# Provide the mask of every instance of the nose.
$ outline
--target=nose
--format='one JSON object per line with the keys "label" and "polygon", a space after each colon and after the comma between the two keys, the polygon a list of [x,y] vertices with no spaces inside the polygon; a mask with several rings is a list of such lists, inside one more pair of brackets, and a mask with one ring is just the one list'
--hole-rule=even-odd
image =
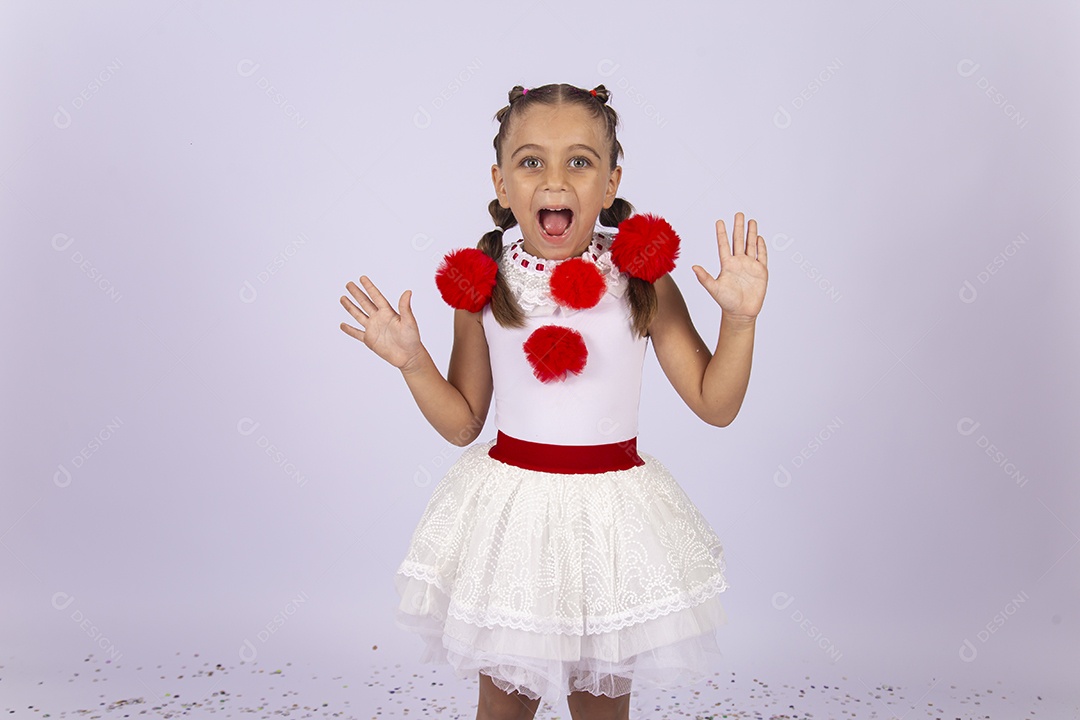
{"label": "nose", "polygon": [[567,185],[567,176],[565,168],[558,166],[546,166],[545,173],[543,179],[543,186],[545,190],[561,191],[565,189]]}

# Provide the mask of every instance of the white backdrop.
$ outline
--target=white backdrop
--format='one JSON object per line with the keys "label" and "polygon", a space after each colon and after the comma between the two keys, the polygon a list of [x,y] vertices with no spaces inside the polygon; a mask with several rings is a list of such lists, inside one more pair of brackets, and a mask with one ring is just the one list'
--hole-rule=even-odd
{"label": "white backdrop", "polygon": [[394,626],[392,575],[440,474],[460,453],[425,423],[398,372],[338,329],[345,283],[367,273],[393,302],[410,288],[423,340],[445,373],[453,319],[432,282],[436,263],[449,248],[474,245],[489,225],[492,117],[514,84],[606,84],[622,117],[623,198],[669,219],[685,238],[676,276],[701,336],[714,347],[720,314],[689,268],[697,262],[717,272],[714,220],[755,217],[770,249],[770,286],[759,322],[750,388],[738,419],[723,430],[702,424],[679,400],[650,352],[645,369],[639,445],[668,465],[723,539],[729,565],[725,659],[732,668],[832,669],[869,687],[884,679],[988,685],[994,680],[1075,703],[1080,650],[1080,517],[1073,446],[1078,428],[1077,252],[1079,51],[1067,42],[1080,25],[1076,3],[775,3],[598,5],[546,1],[423,5],[176,2],[5,3],[0,11],[3,111],[0,115],[0,216],[3,233],[3,484],[0,499],[0,694],[92,655],[139,664],[203,648],[231,661],[311,655],[355,669],[417,661],[421,643]]}

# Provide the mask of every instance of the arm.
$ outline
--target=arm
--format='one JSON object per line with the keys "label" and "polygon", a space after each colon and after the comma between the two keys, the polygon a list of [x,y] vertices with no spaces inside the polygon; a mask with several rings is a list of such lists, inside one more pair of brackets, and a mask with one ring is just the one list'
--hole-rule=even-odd
{"label": "arm", "polygon": [[490,405],[493,389],[489,354],[480,314],[456,308],[454,318],[454,342],[446,379],[439,371],[426,348],[399,369],[422,413],[440,435],[456,446],[466,446],[476,439],[484,425]]}
{"label": "arm", "polygon": [[362,275],[360,281],[362,288],[349,281],[346,286],[356,303],[343,295],[340,302],[363,329],[358,329],[344,323],[340,325],[342,331],[362,342],[380,357],[400,369],[423,415],[444,438],[458,446],[466,446],[478,436],[485,422],[493,390],[489,354],[480,314],[455,309],[454,342],[447,379],[443,378],[420,339],[419,330],[411,308],[411,290],[405,290],[398,302],[400,313],[395,311],[369,277]]}
{"label": "arm", "polygon": [[737,415],[747,390],[751,366],[756,319],[762,305],[767,285],[767,251],[764,240],[757,232],[757,222],[751,218],[743,238],[743,213],[736,213],[733,248],[728,246],[726,230],[722,219],[716,222],[717,239],[721,271],[715,278],[699,265],[692,266],[696,276],[723,311],[715,353],[710,354],[694,327],[682,296],[669,274],[654,282],[659,310],[649,330],[660,365],[678,393],[692,410],[707,423],[722,427],[731,423]]}
{"label": "arm", "polygon": [[657,293],[658,311],[649,332],[660,365],[675,390],[691,410],[706,423],[719,427],[728,426],[738,414],[748,387],[756,322],[723,314],[715,351],[711,353],[693,326],[687,307],[679,289],[669,274],[653,283]]}

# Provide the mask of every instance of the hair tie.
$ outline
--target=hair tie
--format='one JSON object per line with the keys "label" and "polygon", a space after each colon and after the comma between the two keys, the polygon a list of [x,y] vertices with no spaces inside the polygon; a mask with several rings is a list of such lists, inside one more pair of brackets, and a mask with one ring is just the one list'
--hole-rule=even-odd
{"label": "hair tie", "polygon": [[435,279],[438,290],[446,303],[455,308],[468,310],[470,312],[479,312],[489,301],[497,280],[498,266],[495,260],[477,248],[460,248],[446,254],[436,271]]}
{"label": "hair tie", "polygon": [[524,90],[523,88],[523,92],[522,94],[523,96],[527,94],[528,90],[526,87]]}
{"label": "hair tie", "polygon": [[634,277],[653,283],[665,274],[674,269],[679,253],[680,238],[669,223],[661,217],[653,214],[635,214],[618,224],[618,232],[610,248],[612,262],[616,267]]}
{"label": "hair tie", "polygon": [[593,89],[589,91],[592,96],[595,97],[597,96],[597,93],[595,89]]}
{"label": "hair tie", "polygon": [[502,227],[496,226],[495,226],[492,231],[495,231],[500,233],[504,233],[505,231]]}

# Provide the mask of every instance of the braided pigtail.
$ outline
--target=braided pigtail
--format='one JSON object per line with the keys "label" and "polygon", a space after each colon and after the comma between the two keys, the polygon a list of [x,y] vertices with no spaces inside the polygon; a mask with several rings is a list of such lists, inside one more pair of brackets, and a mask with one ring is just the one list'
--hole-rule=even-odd
{"label": "braided pigtail", "polygon": [[[627,297],[632,311],[632,324],[635,331],[641,337],[648,335],[648,329],[658,310],[658,304],[654,284],[646,280],[630,275],[628,279]],[[625,220],[634,214],[634,208],[631,203],[622,198],[615,198],[611,207],[603,209],[600,216],[600,223],[607,227],[617,227]]]}
{"label": "braided pigtail", "polygon": [[602,209],[599,218],[599,223],[606,227],[617,227],[623,221],[631,216],[635,211],[633,205],[629,202],[622,198],[616,197],[613,201],[611,207]]}
{"label": "braided pigtail", "polygon": [[[525,314],[514,298],[501,271],[497,271],[490,298],[491,309],[496,320],[502,327],[523,327],[526,321]],[[498,264],[504,250],[503,238],[504,232],[492,230],[483,235],[476,247]],[[488,209],[495,225],[505,231],[517,225],[517,221],[510,209],[501,207],[497,199],[489,203]]]}

